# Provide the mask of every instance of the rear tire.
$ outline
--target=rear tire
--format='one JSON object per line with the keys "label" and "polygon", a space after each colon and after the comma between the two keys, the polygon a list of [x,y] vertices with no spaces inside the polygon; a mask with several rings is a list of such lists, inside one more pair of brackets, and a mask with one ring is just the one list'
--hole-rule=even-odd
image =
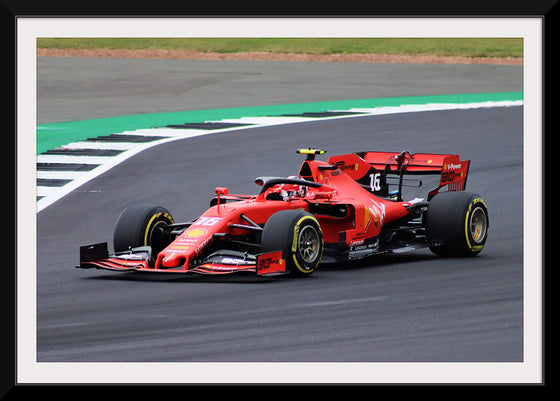
{"label": "rear tire", "polygon": [[424,217],[425,228],[431,251],[437,255],[444,256],[474,256],[481,252],[487,240],[489,223],[487,206],[480,195],[466,192],[452,192],[438,193],[431,201]]}
{"label": "rear tire", "polygon": [[134,204],[127,207],[121,214],[118,219],[114,230],[113,243],[115,252],[127,251],[132,248],[144,246],[150,246],[152,249],[152,258],[154,258],[172,241],[162,228],[167,225],[175,223],[173,218],[167,209],[163,207],[146,204]]}
{"label": "rear tire", "polygon": [[275,213],[271,216],[266,223],[261,238],[261,244],[262,252],[269,252],[282,250],[286,266],[292,275],[302,277],[311,275],[317,268],[321,260],[323,249],[323,236],[319,223],[313,215],[307,212],[299,210],[286,210]]}

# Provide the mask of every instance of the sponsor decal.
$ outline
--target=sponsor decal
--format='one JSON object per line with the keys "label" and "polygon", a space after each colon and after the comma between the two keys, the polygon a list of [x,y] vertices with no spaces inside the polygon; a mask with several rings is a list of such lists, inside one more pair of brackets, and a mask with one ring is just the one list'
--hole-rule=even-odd
{"label": "sponsor decal", "polygon": [[[350,246],[350,251],[358,251],[376,249],[379,247],[379,240],[376,236],[376,238],[366,240],[362,240],[360,245],[353,245],[353,241]],[[357,242],[361,242],[359,241],[354,241]]]}
{"label": "sponsor decal", "polygon": [[229,257],[223,257],[220,262],[221,263],[223,264],[234,265],[248,264],[244,259]]}
{"label": "sponsor decal", "polygon": [[223,219],[220,217],[200,217],[195,223],[194,225],[201,226],[212,226],[220,222]]}
{"label": "sponsor decal", "polygon": [[381,190],[380,182],[381,174],[382,173],[373,173],[371,174],[370,175],[370,188],[372,192],[377,192]]}
{"label": "sponsor decal", "polygon": [[190,246],[182,245],[173,245],[168,249],[171,251],[180,251],[187,250],[191,247]]}
{"label": "sponsor decal", "polygon": [[359,165],[358,163],[352,164],[345,164],[347,163],[343,160],[335,163],[335,166],[344,172],[347,171],[351,171],[353,170],[358,171],[359,167]]}
{"label": "sponsor decal", "polygon": [[211,241],[212,238],[213,237],[209,236],[201,242],[198,246],[195,251],[195,254],[199,254],[210,241]]}
{"label": "sponsor decal", "polygon": [[377,215],[373,209],[370,209],[371,211],[374,222],[375,227],[378,227],[379,223],[379,219]]}
{"label": "sponsor decal", "polygon": [[282,257],[282,251],[278,251],[257,255],[257,273],[258,275],[274,273],[285,272],[286,268],[285,261]]}
{"label": "sponsor decal", "polygon": [[366,232],[367,231],[372,220],[373,219],[376,228],[378,225],[378,218],[376,213],[373,209],[369,207],[365,207],[364,212],[364,225],[365,227],[364,232]]}
{"label": "sponsor decal", "polygon": [[372,199],[371,200],[373,204],[372,209],[372,211],[374,216],[374,220],[376,227],[380,224],[381,224],[382,226],[385,215],[385,206],[383,203],[379,203]]}
{"label": "sponsor decal", "polygon": [[203,228],[191,228],[193,229],[189,229],[186,233],[187,236],[192,238],[195,237],[199,237],[207,234],[208,232],[208,230]]}

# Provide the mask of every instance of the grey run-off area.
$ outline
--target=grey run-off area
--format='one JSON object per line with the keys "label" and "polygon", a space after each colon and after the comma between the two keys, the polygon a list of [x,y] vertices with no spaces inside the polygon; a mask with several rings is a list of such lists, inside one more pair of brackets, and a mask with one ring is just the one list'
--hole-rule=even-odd
{"label": "grey run-off area", "polygon": [[41,124],[138,114],[208,109],[369,98],[447,94],[522,91],[523,71],[522,66],[498,65],[383,64],[358,63],[209,60],[172,60],[48,57],[38,57],[37,110],[37,123]]}

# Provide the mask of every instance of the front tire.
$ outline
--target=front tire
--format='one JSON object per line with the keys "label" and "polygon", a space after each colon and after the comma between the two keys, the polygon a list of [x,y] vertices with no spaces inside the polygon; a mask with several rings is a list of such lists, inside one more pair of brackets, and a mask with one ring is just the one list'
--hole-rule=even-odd
{"label": "front tire", "polygon": [[271,216],[266,223],[261,238],[261,244],[262,252],[269,252],[282,250],[287,269],[291,272],[292,275],[301,277],[311,275],[317,268],[321,260],[323,249],[323,236],[319,223],[313,215],[307,212],[299,210],[286,210],[275,213]]}
{"label": "front tire", "polygon": [[119,252],[126,251],[132,248],[144,246],[150,246],[152,249],[152,257],[155,258],[171,241],[168,234],[162,229],[166,226],[174,223],[173,218],[167,209],[163,207],[146,204],[133,204],[125,209],[118,218],[114,231],[113,242],[115,252]]}
{"label": "front tire", "polygon": [[430,202],[428,209],[425,215],[425,224],[426,232],[431,251],[439,256],[474,256],[481,252],[485,245],[488,235],[489,222],[487,206],[480,195],[466,192],[445,192],[436,195]]}

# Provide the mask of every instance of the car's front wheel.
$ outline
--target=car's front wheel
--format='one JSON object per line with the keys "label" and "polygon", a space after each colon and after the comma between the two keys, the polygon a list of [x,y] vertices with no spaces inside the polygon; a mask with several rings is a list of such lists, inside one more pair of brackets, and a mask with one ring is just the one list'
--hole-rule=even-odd
{"label": "car's front wheel", "polygon": [[275,213],[271,216],[266,223],[261,238],[261,244],[262,252],[269,252],[282,250],[287,269],[295,276],[309,276],[316,270],[321,260],[323,249],[323,236],[319,223],[313,215],[307,212],[300,210],[286,210]]}
{"label": "car's front wheel", "polygon": [[163,207],[146,204],[134,204],[127,207],[121,214],[118,219],[114,230],[113,243],[115,252],[127,251],[132,248],[144,246],[150,246],[152,249],[152,257],[154,258],[172,241],[164,227],[175,222],[167,209]]}

